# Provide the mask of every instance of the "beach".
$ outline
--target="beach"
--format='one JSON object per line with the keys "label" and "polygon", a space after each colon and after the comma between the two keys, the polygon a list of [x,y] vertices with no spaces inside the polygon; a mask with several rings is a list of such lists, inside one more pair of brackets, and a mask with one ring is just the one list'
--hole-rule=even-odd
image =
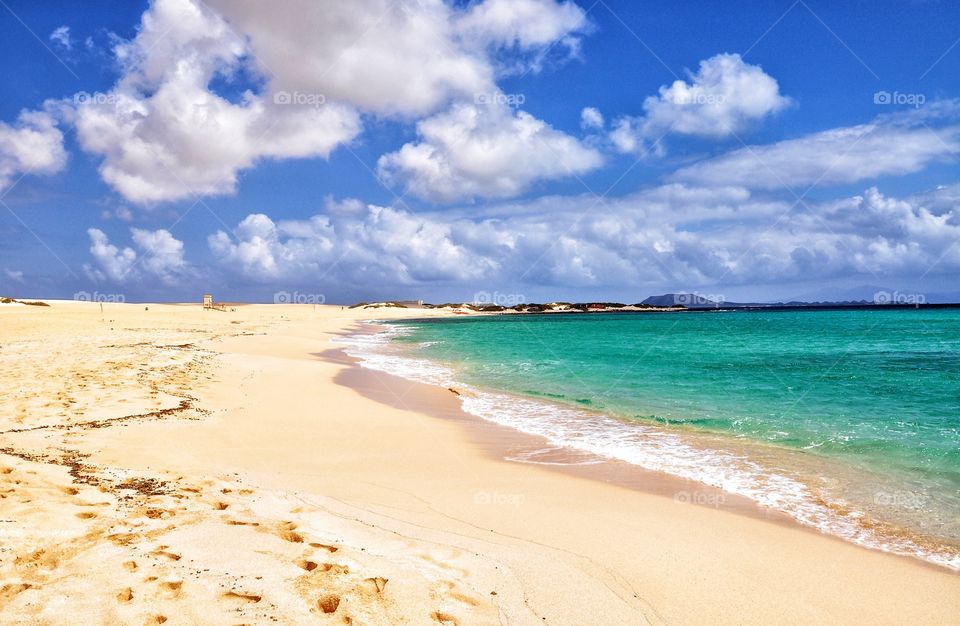
{"label": "beach", "polygon": [[535,438],[463,413],[457,393],[360,367],[343,350],[342,338],[363,331],[362,321],[447,314],[443,311],[414,309],[343,309],[337,306],[245,305],[207,312],[198,305],[115,304],[51,301],[49,306],[0,306],[3,412],[0,416],[0,615],[3,622],[62,623],[644,624],[649,623],[960,623],[960,576],[942,567],[853,545],[734,499],[721,507],[678,501],[679,490],[709,504],[713,490],[657,474],[610,466],[555,466],[506,461],[503,457],[541,445]]}

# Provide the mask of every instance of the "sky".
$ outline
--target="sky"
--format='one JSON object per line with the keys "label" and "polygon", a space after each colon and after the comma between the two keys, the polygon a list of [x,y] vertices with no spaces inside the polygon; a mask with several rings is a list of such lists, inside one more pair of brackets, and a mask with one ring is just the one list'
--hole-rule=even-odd
{"label": "sky", "polygon": [[738,3],[606,0],[384,0],[260,2],[249,0],[64,1],[0,0],[0,296],[190,302],[211,291],[219,301],[330,303],[399,299],[510,303],[548,300],[637,302],[652,294],[687,291],[727,302],[885,298],[904,302],[960,300],[960,4],[946,0],[793,0]]}

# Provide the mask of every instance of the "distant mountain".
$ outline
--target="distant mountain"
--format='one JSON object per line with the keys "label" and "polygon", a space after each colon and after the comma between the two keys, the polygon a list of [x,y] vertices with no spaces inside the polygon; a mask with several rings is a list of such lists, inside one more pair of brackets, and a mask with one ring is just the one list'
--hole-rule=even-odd
{"label": "distant mountain", "polygon": [[721,302],[712,300],[698,294],[680,293],[670,293],[657,296],[651,296],[642,301],[640,304],[659,307],[667,307],[681,305],[690,308],[704,308],[722,306]]}
{"label": "distant mountain", "polygon": [[912,294],[904,294],[899,292],[877,289],[868,298],[820,300],[813,301],[793,300],[786,302],[734,302],[722,300],[718,297],[714,299],[699,294],[681,293],[672,293],[647,297],[641,304],[663,307],[681,305],[691,309],[726,308],[761,307],[799,307],[822,306],[857,306],[879,304],[922,304],[928,301],[914,299],[910,299]]}
{"label": "distant mountain", "polygon": [[862,301],[873,302],[878,294],[891,293],[895,290],[888,286],[866,285],[861,285],[853,287],[837,288],[825,288],[814,291],[794,295],[790,300],[800,302],[810,302],[827,301],[832,302],[855,301]]}
{"label": "distant mountain", "polygon": [[916,303],[939,304],[960,303],[960,292],[927,292],[916,289],[898,289],[888,286],[860,285],[855,287],[841,288],[829,288],[797,295],[790,300],[804,302],[824,301],[829,302],[852,302],[863,301],[880,304],[891,303],[898,303],[911,304]]}

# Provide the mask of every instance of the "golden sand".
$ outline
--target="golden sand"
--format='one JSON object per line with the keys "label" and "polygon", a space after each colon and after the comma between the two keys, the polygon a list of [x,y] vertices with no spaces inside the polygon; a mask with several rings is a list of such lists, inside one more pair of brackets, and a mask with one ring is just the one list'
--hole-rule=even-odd
{"label": "golden sand", "polygon": [[956,623],[960,614],[960,576],[918,562],[867,550],[790,525],[698,506],[584,475],[501,461],[481,439],[498,437],[496,427],[466,422],[454,394],[368,372],[359,384],[349,359],[333,358],[331,340],[364,318],[411,315],[411,311],[280,305],[239,306],[233,311],[203,311],[199,305],[148,305],[78,303],[51,301],[52,307],[0,306],[0,558],[0,621],[5,623],[228,624],[252,623],[417,624],[866,623]]}

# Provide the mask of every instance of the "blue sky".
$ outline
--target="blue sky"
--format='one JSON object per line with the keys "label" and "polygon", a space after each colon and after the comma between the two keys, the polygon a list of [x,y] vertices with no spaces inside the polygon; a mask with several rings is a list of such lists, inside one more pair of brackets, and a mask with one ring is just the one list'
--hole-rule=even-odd
{"label": "blue sky", "polygon": [[76,293],[118,294],[129,300],[192,300],[207,289],[224,299],[272,302],[278,292],[331,302],[411,297],[465,301],[485,293],[511,298],[637,301],[653,293],[683,290],[741,299],[869,297],[877,290],[936,299],[960,297],[960,182],[957,177],[960,148],[960,6],[946,1],[706,3],[522,0],[444,3],[437,0],[366,0],[347,4],[290,1],[280,9],[249,2],[174,0],[74,3],[3,0],[0,90],[0,295],[71,298]]}

